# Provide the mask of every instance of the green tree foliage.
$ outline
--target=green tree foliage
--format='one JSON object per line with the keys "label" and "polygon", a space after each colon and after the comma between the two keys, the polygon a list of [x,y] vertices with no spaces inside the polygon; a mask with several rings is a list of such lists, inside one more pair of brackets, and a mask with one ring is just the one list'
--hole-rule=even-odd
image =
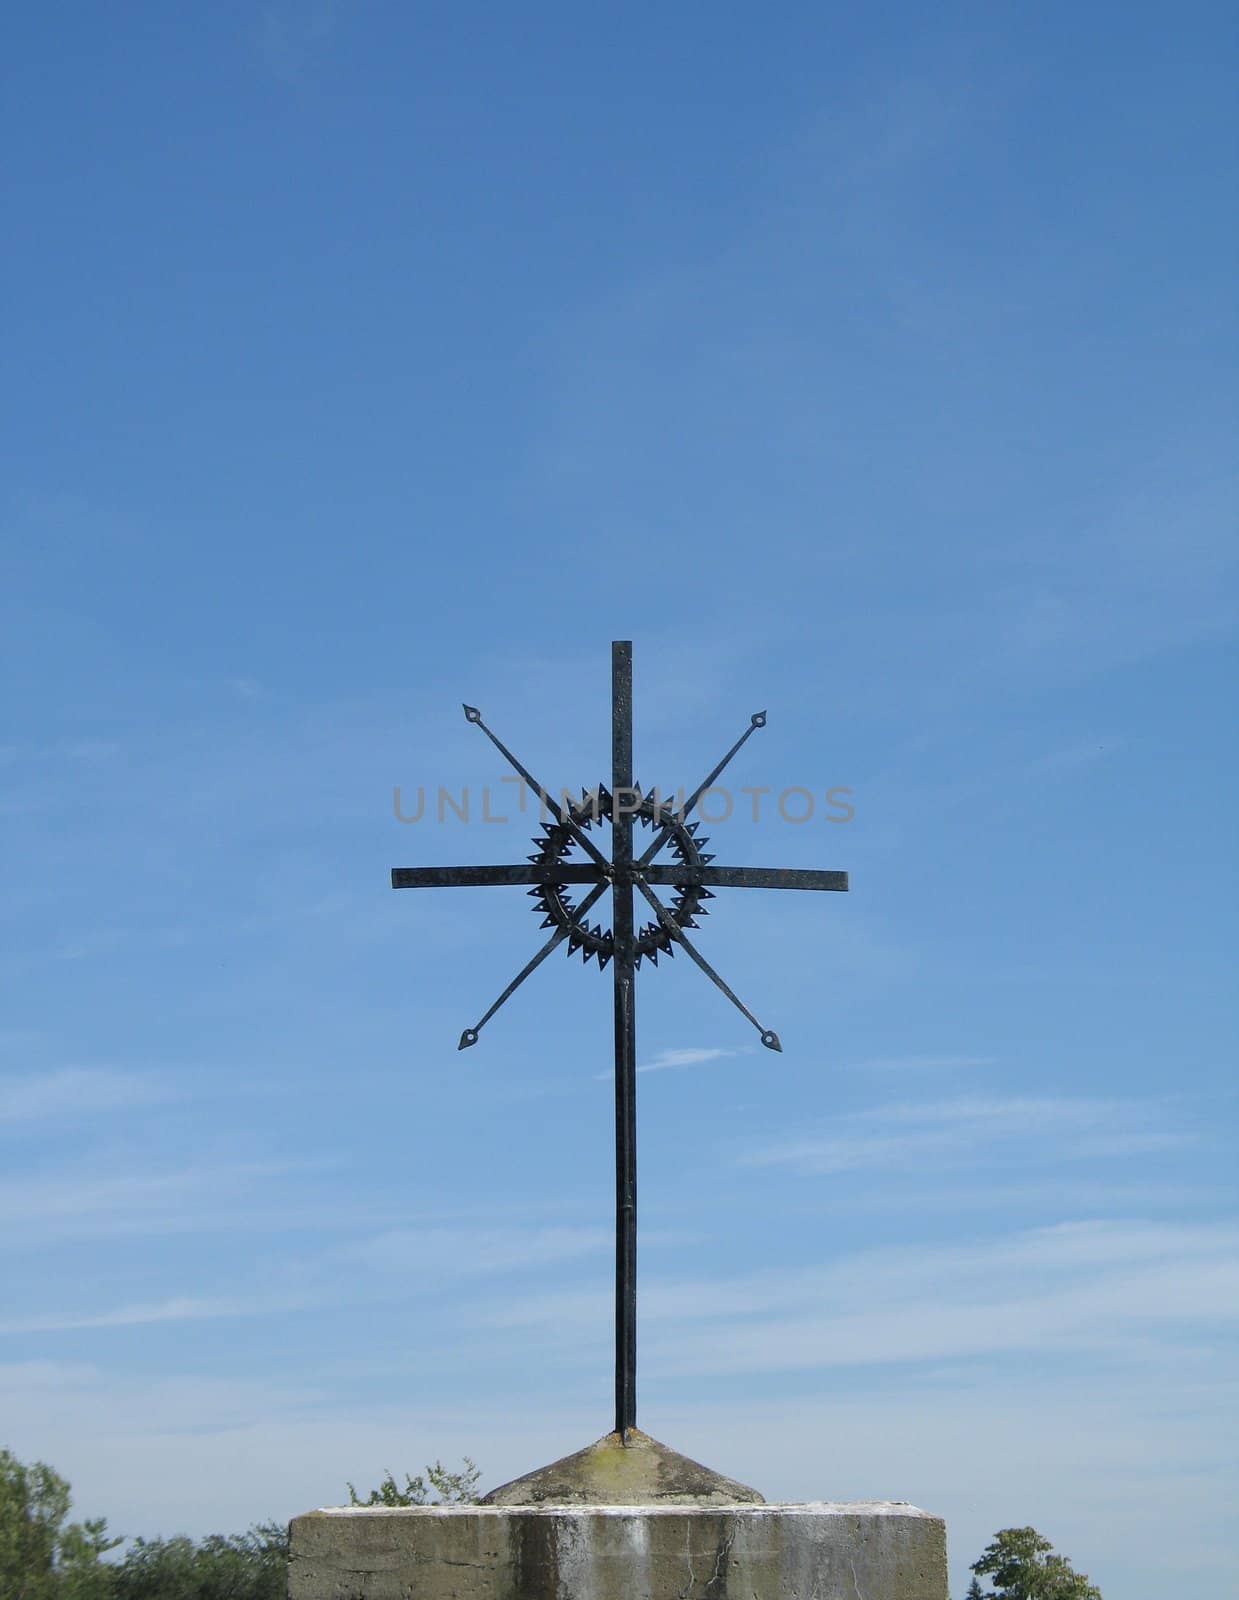
{"label": "green tree foliage", "polygon": [[985,1600],[984,1594],[978,1578],[974,1575],[972,1579],[966,1595],[965,1600]]}
{"label": "green tree foliage", "polygon": [[288,1538],[286,1526],[266,1522],[234,1536],[212,1535],[198,1542],[184,1536],[148,1540],[137,1538],[113,1572],[109,1600],[285,1600],[287,1580]]}
{"label": "green tree foliage", "polygon": [[[6,1450],[0,1450],[0,1600],[285,1600],[287,1579],[288,1530],[280,1523],[257,1524],[241,1535],[211,1535],[197,1542],[186,1536],[134,1540],[121,1559],[109,1562],[100,1559],[123,1542],[107,1536],[105,1519],[69,1524],[70,1492],[68,1483],[43,1463],[25,1465]],[[364,1501],[348,1486],[352,1505],[474,1504],[480,1471],[467,1456],[460,1471],[448,1471],[439,1460],[416,1476],[405,1475],[405,1487],[401,1490],[390,1471]]]}
{"label": "green tree foliage", "polygon": [[1051,1542],[1031,1527],[1002,1529],[971,1568],[973,1573],[992,1576],[995,1586],[984,1600],[1102,1600],[1100,1591],[1090,1583],[1086,1575],[1076,1573],[1067,1557],[1053,1553]]}
{"label": "green tree foliage", "polygon": [[0,1450],[0,1600],[101,1600],[107,1593],[108,1570],[100,1558],[122,1541],[108,1537],[104,1518],[77,1523],[66,1522],[71,1503],[69,1484],[44,1463],[23,1464],[7,1450]]}
{"label": "green tree foliage", "polygon": [[461,1470],[451,1473],[437,1460],[416,1477],[405,1474],[405,1489],[400,1489],[389,1469],[377,1488],[371,1490],[365,1500],[359,1497],[352,1483],[347,1484],[351,1506],[421,1506],[433,1504],[472,1504],[477,1502],[476,1488],[481,1472],[471,1459],[465,1455]]}

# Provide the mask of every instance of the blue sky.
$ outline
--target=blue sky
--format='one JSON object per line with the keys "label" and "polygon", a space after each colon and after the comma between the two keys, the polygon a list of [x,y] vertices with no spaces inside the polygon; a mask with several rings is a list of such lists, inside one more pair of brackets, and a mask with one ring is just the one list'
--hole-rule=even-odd
{"label": "blue sky", "polygon": [[734,764],[734,783],[853,791],[851,822],[730,819],[711,830],[720,860],[848,869],[849,896],[720,895],[701,947],[785,1045],[776,1057],[686,962],[664,963],[640,987],[641,1421],[651,1433],[780,1499],[908,1498],[947,1517],[956,1588],[995,1528],[1031,1522],[1124,1600],[1213,1593],[1234,1562],[1235,1054],[1234,26],[1221,5],[501,7],[227,3],[187,14],[152,5],[30,7],[12,19],[3,68],[11,244],[0,264],[6,324],[4,871],[2,1443],[54,1463],[121,1533],[206,1532],[339,1500],[344,1484],[470,1452],[491,1484],[584,1444],[610,1426],[610,985],[559,958],[540,969],[465,1056],[454,1044],[542,938],[519,890],[393,895],[389,867],[523,858],[529,823],[396,822],[392,788],[496,785],[504,769],[458,708],[468,699],[549,785],[593,783],[607,770],[610,639],[634,640],[638,776],[692,785],[762,706],[771,720]]}

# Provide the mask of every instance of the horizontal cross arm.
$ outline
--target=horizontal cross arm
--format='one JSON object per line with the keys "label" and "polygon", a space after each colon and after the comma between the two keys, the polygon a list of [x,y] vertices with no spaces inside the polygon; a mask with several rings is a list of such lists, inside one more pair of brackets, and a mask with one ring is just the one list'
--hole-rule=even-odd
{"label": "horizontal cross arm", "polygon": [[392,887],[397,889],[429,887],[564,884],[596,884],[603,878],[600,869],[592,863],[560,863],[440,867],[394,868],[391,873]]}
{"label": "horizontal cross arm", "polygon": [[664,885],[691,885],[711,888],[734,887],[848,891],[848,873],[840,871],[746,867],[704,866],[695,867],[682,863],[649,864],[641,869],[647,883]]}

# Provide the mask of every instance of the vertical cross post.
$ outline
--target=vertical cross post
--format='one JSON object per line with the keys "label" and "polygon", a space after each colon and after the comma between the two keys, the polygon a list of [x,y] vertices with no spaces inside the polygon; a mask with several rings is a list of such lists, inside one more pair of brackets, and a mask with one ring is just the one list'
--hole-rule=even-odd
{"label": "vertical cross post", "polygon": [[[643,812],[633,772],[632,644],[627,640],[612,643],[612,853],[606,860],[573,807],[561,808],[484,722],[479,708],[463,705],[465,718],[482,732],[555,819],[534,841],[537,851],[523,863],[490,866],[393,868],[393,888],[423,888],[456,885],[520,885],[528,888],[550,937],[474,1025],[461,1032],[459,1050],[476,1045],[482,1028],[555,949],[563,948],[613,968],[616,1143],[615,1430],[626,1442],[636,1423],[636,1059],[635,972],[640,958],[681,949],[759,1033],[762,1046],[780,1052],[779,1034],[764,1026],[708,962],[685,932],[706,912],[701,903],[720,888],[848,890],[847,873],[834,871],[715,866],[694,823],[683,821],[754,732],[766,725],[766,712],[753,713],[748,726],[689,799],[679,801],[676,821],[660,820],[657,806]],[[610,886],[614,921],[609,936],[586,922],[587,912]],[[634,859],[634,817],[640,812],[655,829],[640,858]],[[635,928],[634,905],[638,892],[658,919],[639,935]],[[653,858],[674,838],[675,861],[659,863]],[[675,890],[670,908],[653,892],[657,885]],[[577,904],[565,892],[568,885],[590,886]],[[589,860],[568,859],[574,846],[582,848]]]}
{"label": "vertical cross post", "polygon": [[636,1423],[636,1049],[633,866],[632,642],[616,641],[612,647],[612,830],[616,1148],[616,1430],[624,1439]]}

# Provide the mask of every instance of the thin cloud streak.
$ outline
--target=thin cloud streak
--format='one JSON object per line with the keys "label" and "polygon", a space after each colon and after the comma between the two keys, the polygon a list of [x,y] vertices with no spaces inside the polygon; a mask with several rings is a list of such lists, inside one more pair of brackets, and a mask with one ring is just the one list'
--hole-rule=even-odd
{"label": "thin cloud streak", "polygon": [[918,1071],[968,1069],[988,1067],[995,1064],[995,1058],[986,1056],[946,1055],[911,1055],[900,1057],[876,1058],[847,1063],[847,1069],[861,1071]]}
{"label": "thin cloud streak", "polygon": [[[845,1366],[934,1363],[1033,1350],[1081,1356],[1206,1345],[1239,1320],[1239,1225],[1078,1221],[960,1247],[931,1250],[896,1248],[854,1253],[823,1267],[808,1267],[732,1278],[648,1283],[641,1296],[647,1370],[653,1376],[781,1371]],[[496,1311],[491,1325],[538,1330],[538,1338],[579,1338],[583,1331],[605,1325],[608,1299],[601,1286],[527,1298]]]}
{"label": "thin cloud streak", "polygon": [[275,1179],[324,1173],[337,1165],[336,1161],[274,1161],[195,1167],[169,1172],[141,1174],[54,1175],[38,1180],[7,1179],[0,1182],[0,1213],[9,1224],[20,1223],[24,1228],[32,1224],[62,1223],[67,1219],[81,1218],[93,1227],[108,1215],[147,1215],[161,1227],[169,1209],[197,1203],[206,1211],[217,1211],[220,1194],[234,1195],[246,1186]]}
{"label": "thin cloud streak", "polygon": [[170,1322],[273,1315],[310,1309],[320,1302],[308,1296],[266,1297],[248,1299],[175,1297],[159,1302],[130,1305],[107,1311],[79,1313],[48,1313],[0,1321],[0,1335],[14,1335],[123,1327]]}
{"label": "thin cloud streak", "polygon": [[1033,1141],[1041,1155],[1051,1149],[1055,1159],[1082,1159],[1145,1153],[1183,1146],[1193,1135],[1164,1127],[1165,1107],[1159,1102],[1066,1098],[995,1098],[961,1097],[947,1100],[897,1103],[853,1112],[837,1120],[835,1132],[821,1137],[796,1138],[742,1153],[736,1159],[741,1166],[786,1166],[803,1175],[829,1175],[871,1168],[907,1167],[918,1163],[943,1167],[978,1158],[997,1142]]}
{"label": "thin cloud streak", "polygon": [[917,1363],[1034,1351],[1040,1353],[1118,1355],[1174,1328],[1205,1322],[1231,1327],[1239,1320],[1239,1264],[1229,1261],[1118,1275],[1042,1295],[1000,1297],[964,1305],[923,1303],[831,1316],[765,1321],[647,1343],[647,1370],[652,1374],[771,1372],[829,1367]]}
{"label": "thin cloud streak", "polygon": [[[636,1066],[636,1072],[640,1074],[689,1067],[728,1057],[733,1057],[741,1053],[734,1049],[695,1047],[663,1049],[650,1061]],[[598,1081],[612,1080],[615,1073],[611,1070],[595,1075]]]}
{"label": "thin cloud streak", "polygon": [[28,1074],[0,1079],[0,1124],[69,1118],[168,1102],[180,1097],[177,1088],[166,1080],[154,1076],[96,1068],[63,1068],[42,1074]]}
{"label": "thin cloud streak", "polygon": [[372,1267],[395,1273],[454,1275],[508,1271],[573,1259],[610,1249],[614,1243],[614,1232],[605,1228],[551,1227],[536,1229],[501,1228],[456,1230],[431,1227],[422,1229],[393,1230],[366,1241],[356,1250],[356,1256]]}

